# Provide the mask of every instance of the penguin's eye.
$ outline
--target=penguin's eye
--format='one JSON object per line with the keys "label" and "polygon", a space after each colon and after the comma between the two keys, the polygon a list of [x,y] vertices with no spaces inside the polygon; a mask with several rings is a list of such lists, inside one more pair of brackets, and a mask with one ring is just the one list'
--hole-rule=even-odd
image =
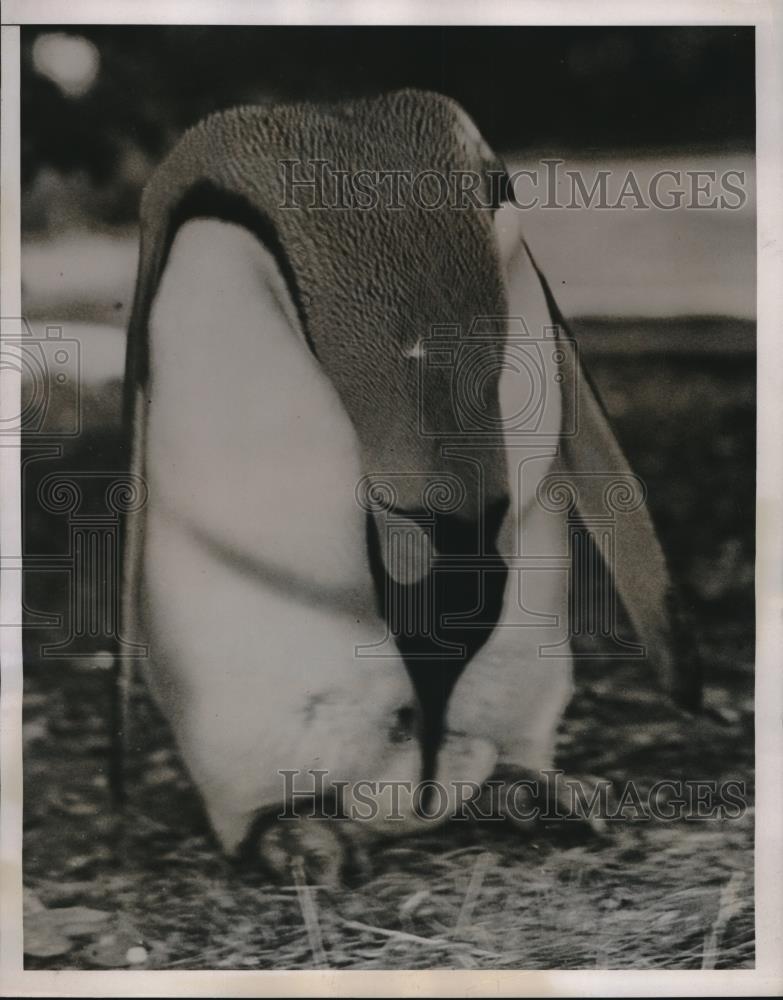
{"label": "penguin's eye", "polygon": [[411,346],[404,349],[403,353],[406,358],[418,361],[424,357],[424,347],[421,339],[419,339]]}

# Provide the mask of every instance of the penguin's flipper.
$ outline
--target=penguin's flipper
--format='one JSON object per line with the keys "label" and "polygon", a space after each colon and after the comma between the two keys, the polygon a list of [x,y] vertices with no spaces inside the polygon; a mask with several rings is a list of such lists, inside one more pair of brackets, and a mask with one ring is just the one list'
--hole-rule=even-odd
{"label": "penguin's flipper", "polygon": [[[517,208],[509,203],[497,213],[496,224],[501,260],[508,264],[510,306],[529,312],[533,274],[520,284],[519,276],[532,270],[545,297],[548,316],[556,334],[560,349],[559,376],[560,430],[558,455],[550,475],[565,483],[574,499],[575,511],[584,524],[611,575],[613,587],[626,610],[645,657],[650,661],[662,688],[688,710],[698,709],[702,687],[698,661],[692,650],[692,638],[680,619],[680,611],[662,549],[646,505],[646,489],[640,478],[633,473],[617,439],[596,390],[580,358],[575,341],[542,274],[523,241]],[[593,530],[597,517],[604,526],[611,520],[613,531]],[[547,333],[535,322],[534,336],[543,338]],[[520,288],[514,293],[514,275]]]}
{"label": "penguin's flipper", "polygon": [[614,586],[663,690],[689,711],[699,708],[701,697],[701,675],[691,636],[684,623],[666,561],[647,506],[645,484],[632,470],[613,431],[603,405],[543,275],[538,271],[563,350],[562,376],[563,433],[559,459],[566,478],[572,477],[577,512],[587,527],[595,516],[612,516],[616,532],[590,531],[591,537],[611,573]]}

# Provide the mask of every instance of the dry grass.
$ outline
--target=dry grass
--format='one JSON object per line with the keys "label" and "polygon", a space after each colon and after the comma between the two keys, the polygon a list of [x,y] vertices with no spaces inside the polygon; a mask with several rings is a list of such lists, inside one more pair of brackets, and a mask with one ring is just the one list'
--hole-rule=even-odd
{"label": "dry grass", "polygon": [[[105,693],[105,676],[71,671],[50,679],[52,691],[32,698],[33,709],[56,707],[61,721],[45,734],[34,725],[28,768],[28,819],[26,863],[28,882],[47,907],[85,904],[111,913],[106,931],[115,932],[118,919],[130,924],[148,952],[147,968],[656,968],[743,967],[753,963],[752,810],[738,821],[612,823],[606,837],[579,840],[557,827],[542,827],[528,838],[496,824],[459,825],[382,849],[373,860],[374,877],[350,889],[331,891],[305,886],[301,873],[287,886],[275,886],[226,862],[218,852],[192,790],[152,706],[142,696],[136,705],[145,739],[154,734],[136,763],[132,806],[119,828],[106,813],[104,738],[88,720]],[[658,772],[644,773],[643,762],[673,754],[683,772],[712,777],[719,757],[735,758],[748,728],[705,725],[694,735],[687,720],[679,720],[640,690],[624,684],[625,701],[606,699],[600,685],[585,685],[564,730],[560,761],[565,764],[583,749],[582,728],[601,726],[610,747],[628,751],[624,774],[646,787]],[[57,959],[30,959],[31,967],[94,967],[96,942],[88,938]],[[661,734],[663,750],[656,752],[632,718],[659,714],[669,721],[647,725]]]}

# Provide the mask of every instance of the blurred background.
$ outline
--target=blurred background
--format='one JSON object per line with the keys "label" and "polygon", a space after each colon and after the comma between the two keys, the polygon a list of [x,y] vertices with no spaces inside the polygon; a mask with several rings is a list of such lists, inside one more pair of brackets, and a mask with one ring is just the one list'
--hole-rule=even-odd
{"label": "blurred background", "polygon": [[[290,967],[311,962],[299,918],[247,890],[220,858],[160,720],[142,721],[130,853],[120,862],[98,831],[106,813],[106,668],[119,644],[114,607],[116,561],[86,573],[75,538],[114,539],[103,501],[105,483],[123,472],[119,420],[125,331],[135,276],[138,203],[146,178],[185,129],[213,110],[249,102],[335,98],[406,86],[430,88],[456,97],[511,168],[538,168],[543,158],[557,158],[591,182],[599,168],[622,180],[631,170],[643,186],[658,169],[743,171],[745,200],[738,209],[526,210],[526,237],[570,323],[634,469],[642,476],[705,671],[705,719],[676,721],[639,665],[596,661],[579,664],[577,694],[564,727],[558,762],[571,771],[647,783],[663,775],[753,781],[755,362],[754,34],[752,28],[452,28],[76,27],[22,27],[23,304],[44,362],[24,374],[29,406],[23,472],[25,542],[25,866],[39,909],[85,902],[108,913],[114,935],[51,938],[29,923],[25,941],[31,967],[122,967],[128,941],[143,944],[151,967]],[[719,967],[753,962],[752,812],[745,823],[622,833],[624,847],[577,854],[539,842],[530,847],[494,846],[498,895],[489,898],[482,948],[498,947],[497,961],[461,952],[480,966]],[[428,847],[413,867],[389,855],[389,872],[352,897],[348,915],[437,937],[464,893],[462,860],[434,867]],[[409,942],[404,954],[334,924],[330,957],[342,950],[342,967],[415,967],[452,961]],[[716,940],[710,929],[726,885],[742,884],[741,898]],[[77,508],[51,486],[60,475],[79,483],[87,507]],[[406,898],[431,892],[427,910],[409,919]],[[163,875],[150,865],[153,857],[167,858]]]}
{"label": "blurred background", "polygon": [[[211,111],[240,103],[301,99],[332,99],[406,86],[434,89],[456,98],[475,119],[490,145],[500,151],[540,150],[552,155],[601,155],[650,151],[752,152],[754,143],[754,29],[732,28],[412,28],[86,27],[63,34],[59,29],[23,28],[22,161],[26,192],[26,224],[32,231],[47,227],[63,209],[103,225],[134,222],[140,186],[152,167],[183,130]],[[69,205],[54,205],[46,186],[61,184]]]}
{"label": "blurred background", "polygon": [[612,169],[614,192],[629,169],[645,183],[659,169],[741,171],[746,199],[740,210],[634,210],[545,211],[527,211],[527,235],[535,255],[559,287],[561,307],[570,316],[728,315],[752,320],[755,312],[754,137],[754,37],[752,28],[531,28],[87,27],[67,30],[37,27],[22,29],[22,151],[25,294],[28,315],[77,312],[79,317],[124,324],[133,280],[136,211],[146,177],[184,130],[211,111],[240,103],[303,99],[327,100],[403,86],[429,87],[455,97],[472,115],[490,144],[505,156],[510,167],[541,168],[541,159],[559,158],[591,184],[598,169]]}

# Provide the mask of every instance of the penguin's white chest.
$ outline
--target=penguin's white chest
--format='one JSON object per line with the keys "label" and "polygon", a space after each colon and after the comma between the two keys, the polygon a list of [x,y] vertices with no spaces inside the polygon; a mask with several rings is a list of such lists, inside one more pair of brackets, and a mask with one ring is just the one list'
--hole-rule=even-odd
{"label": "penguin's white chest", "polygon": [[247,230],[221,221],[199,220],[184,225],[175,239],[152,311],[150,326],[151,368],[147,469],[156,507],[173,512],[178,522],[230,549],[289,574],[332,588],[364,585],[363,519],[352,492],[360,477],[355,434],[335,392],[306,347],[290,298],[271,255]]}
{"label": "penguin's white chest", "polygon": [[150,497],[146,520],[144,561],[145,627],[151,645],[151,685],[175,729],[181,751],[204,796],[213,824],[228,849],[237,845],[257,809],[281,802],[284,770],[327,767],[334,781],[378,774],[388,753],[387,742],[400,710],[411,705],[410,686],[403,668],[389,669],[388,661],[356,660],[354,648],[381,640],[385,631],[374,610],[372,584],[366,557],[364,514],[353,499],[360,475],[353,429],[332,388],[307,351],[272,258],[248,232],[223,222],[201,221],[186,224],[175,239],[149,323],[151,372],[146,468]]}

